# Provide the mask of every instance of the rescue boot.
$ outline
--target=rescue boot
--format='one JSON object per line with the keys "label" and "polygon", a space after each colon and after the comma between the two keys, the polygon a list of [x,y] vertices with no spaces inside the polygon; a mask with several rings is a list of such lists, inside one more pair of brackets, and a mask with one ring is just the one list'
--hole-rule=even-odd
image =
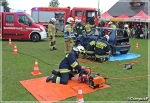
{"label": "rescue boot", "polygon": [[53,47],[53,50],[57,50],[57,48],[55,47]]}
{"label": "rescue boot", "polygon": [[48,82],[52,80],[52,78],[56,75],[52,74],[48,77],[47,76],[46,82]]}
{"label": "rescue boot", "polygon": [[56,46],[55,48],[56,42],[57,41],[54,41],[53,44],[53,50],[57,50]]}

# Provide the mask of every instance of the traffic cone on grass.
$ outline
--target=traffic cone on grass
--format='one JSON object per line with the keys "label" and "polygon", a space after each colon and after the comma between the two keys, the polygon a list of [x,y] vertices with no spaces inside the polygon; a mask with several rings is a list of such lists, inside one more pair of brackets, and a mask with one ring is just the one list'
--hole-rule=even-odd
{"label": "traffic cone on grass", "polygon": [[137,41],[135,48],[138,49],[140,49],[138,47],[138,43]]}
{"label": "traffic cone on grass", "polygon": [[83,94],[82,93],[82,89],[79,87],[77,98],[76,103],[84,103]]}
{"label": "traffic cone on grass", "polygon": [[15,43],[14,45],[14,51],[11,53],[15,54],[19,54],[17,49],[17,45]]}
{"label": "traffic cone on grass", "polygon": [[38,60],[35,60],[34,68],[33,72],[30,73],[35,76],[35,75],[39,75],[42,74],[39,70],[38,64]]}
{"label": "traffic cone on grass", "polygon": [[12,46],[11,38],[9,38],[8,46]]}

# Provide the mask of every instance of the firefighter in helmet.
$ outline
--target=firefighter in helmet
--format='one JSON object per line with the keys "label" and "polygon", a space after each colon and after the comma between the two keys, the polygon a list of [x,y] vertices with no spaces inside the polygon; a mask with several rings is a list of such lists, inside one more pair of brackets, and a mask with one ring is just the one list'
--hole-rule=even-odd
{"label": "firefighter in helmet", "polygon": [[111,21],[108,23],[110,28],[116,28],[116,25],[112,22]]}
{"label": "firefighter in helmet", "polygon": [[82,25],[82,21],[80,20],[78,20],[78,22],[75,27],[75,30],[77,34],[77,38],[80,34],[81,35],[85,34],[85,27],[86,26]]}
{"label": "firefighter in helmet", "polygon": [[95,60],[101,63],[107,61],[108,59],[108,55],[110,55],[110,46],[108,42],[109,40],[109,36],[107,35],[103,36],[105,37],[101,37],[101,39],[98,39],[95,44]]}
{"label": "firefighter in helmet", "polygon": [[92,27],[94,26],[89,24],[91,23],[87,22],[87,24],[85,26],[86,33],[89,33],[90,32]]}
{"label": "firefighter in helmet", "polygon": [[50,45],[50,49],[51,51],[56,50],[57,50],[56,47],[56,42],[55,38],[56,28],[55,24],[56,20],[55,18],[51,18],[49,23],[48,26],[48,35],[50,40],[50,44],[48,45]]}
{"label": "firefighter in helmet", "polygon": [[65,53],[69,53],[71,51],[74,44],[73,38],[76,38],[73,32],[72,24],[74,21],[75,20],[71,17],[70,16],[67,20],[64,30],[64,34],[65,46]]}
{"label": "firefighter in helmet", "polygon": [[75,28],[79,21],[78,19],[75,19],[75,23],[73,25],[73,31],[75,36],[77,37],[77,33],[76,28]]}
{"label": "firefighter in helmet", "polygon": [[59,66],[59,69],[55,70],[55,69],[53,70],[51,75],[46,79],[46,82],[52,81],[53,83],[62,84],[68,84],[68,81],[77,74],[81,72],[80,71],[84,69],[85,71],[86,67],[84,66],[79,65],[79,63],[77,61],[79,55],[86,52],[85,51],[85,50],[83,46],[75,46],[71,49],[73,50],[67,54],[66,55],[65,57],[61,62]]}

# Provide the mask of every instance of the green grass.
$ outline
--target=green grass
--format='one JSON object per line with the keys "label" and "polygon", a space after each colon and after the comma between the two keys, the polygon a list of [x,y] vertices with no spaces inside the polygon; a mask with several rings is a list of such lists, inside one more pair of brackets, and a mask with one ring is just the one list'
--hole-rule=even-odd
{"label": "green grass", "polygon": [[[58,51],[49,51],[49,40],[47,39],[41,41],[36,43],[30,41],[12,40],[13,45],[15,43],[17,44],[17,48],[20,53],[21,54],[15,55],[12,54],[13,50],[13,46],[8,46],[8,40],[3,40],[2,43],[2,101],[37,101],[18,81],[25,80],[47,76],[50,74],[53,69],[58,68],[58,65],[64,56],[64,42],[63,38],[58,37],[57,39],[56,37]],[[84,96],[84,100],[87,101],[126,101],[128,96],[129,97],[134,97],[138,98],[147,97],[148,95],[148,79],[147,77],[145,78],[137,78],[125,80],[107,80],[107,83],[110,83],[110,88],[97,91],[92,93],[86,94]],[[144,76],[148,74],[148,65],[145,61],[139,64],[134,65],[132,70],[123,70],[123,65],[121,66],[117,66],[115,62],[106,62],[108,63],[99,64],[98,68],[93,69],[93,72],[102,72],[108,74],[109,78],[124,78],[134,76]],[[119,64],[128,63],[132,61],[137,61],[139,60],[148,61],[148,40],[136,39],[130,39],[131,43],[131,48],[130,52],[135,53],[141,54],[140,58],[135,59],[126,61],[120,61],[118,62]],[[36,76],[32,76],[29,72],[33,71],[35,58],[36,59],[38,59],[39,68],[42,73],[42,75]],[[90,67],[94,67],[93,63],[87,62],[89,63],[81,63],[81,65],[84,65]],[[64,100],[66,101],[75,101],[77,97],[73,97],[71,98]],[[135,49],[135,45],[137,41],[139,45],[139,50]]]}

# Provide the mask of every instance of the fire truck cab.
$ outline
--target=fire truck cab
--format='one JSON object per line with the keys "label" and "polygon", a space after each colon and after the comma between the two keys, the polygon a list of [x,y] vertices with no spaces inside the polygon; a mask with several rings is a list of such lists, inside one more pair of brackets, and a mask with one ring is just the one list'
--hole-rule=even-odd
{"label": "fire truck cab", "polygon": [[61,31],[63,31],[65,23],[66,23],[68,18],[71,17],[75,18],[74,19],[74,20],[76,19],[80,19],[82,20],[82,24],[86,24],[88,22],[92,25],[98,26],[98,19],[97,12],[96,8],[89,8],[77,7],[73,7],[71,10],[70,7],[62,8],[64,7],[35,7],[31,9],[31,15],[35,20],[36,22],[45,26],[48,27],[48,25],[51,17],[52,18],[56,18],[56,28]]}
{"label": "fire truck cab", "polygon": [[35,42],[36,42],[42,39],[47,38],[47,34],[45,30],[45,27],[43,25],[37,24],[36,24],[34,20],[30,15],[23,12],[1,12],[0,15],[1,21],[2,37],[3,38],[20,39],[31,40]]}

